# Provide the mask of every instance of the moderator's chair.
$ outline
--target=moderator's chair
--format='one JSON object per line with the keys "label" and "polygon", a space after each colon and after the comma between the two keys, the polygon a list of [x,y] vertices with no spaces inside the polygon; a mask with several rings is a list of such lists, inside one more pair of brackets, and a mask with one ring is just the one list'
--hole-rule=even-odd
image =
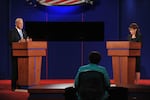
{"label": "moderator's chair", "polygon": [[107,88],[105,84],[104,76],[101,72],[93,71],[88,71],[84,72],[81,72],[79,75],[79,83],[76,89],[79,95],[77,96],[79,96],[81,100],[104,100],[102,99],[104,95],[106,90],[107,90]]}

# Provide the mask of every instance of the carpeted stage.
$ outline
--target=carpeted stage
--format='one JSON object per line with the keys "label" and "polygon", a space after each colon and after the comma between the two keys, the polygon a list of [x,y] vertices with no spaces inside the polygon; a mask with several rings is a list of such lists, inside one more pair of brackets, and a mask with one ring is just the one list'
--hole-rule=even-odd
{"label": "carpeted stage", "polygon": [[[65,100],[65,96],[66,88],[74,86],[73,85],[74,80],[68,79],[63,79],[57,80],[59,79],[55,79],[53,80],[42,80],[40,81],[40,85],[31,87],[27,90],[23,89],[16,89],[16,91],[11,91],[10,82],[10,80],[0,80],[0,100]],[[139,85],[131,86],[130,85],[127,89],[126,87],[127,92],[128,100],[150,100],[150,80],[140,80]],[[112,100],[119,98],[120,98],[122,95],[122,100],[126,99],[123,96],[126,96],[125,92],[122,91],[123,88],[121,87],[116,87],[112,85],[112,87],[110,89],[110,94],[113,95],[112,98]],[[113,82],[111,79],[111,84],[113,84]],[[72,92],[71,89],[70,91]]]}

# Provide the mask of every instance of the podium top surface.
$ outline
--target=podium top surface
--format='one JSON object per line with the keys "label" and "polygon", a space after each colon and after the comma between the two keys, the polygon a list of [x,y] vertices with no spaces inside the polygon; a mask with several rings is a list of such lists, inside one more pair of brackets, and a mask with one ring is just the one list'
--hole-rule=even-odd
{"label": "podium top surface", "polygon": [[13,42],[12,44],[12,48],[15,49],[37,49],[35,48],[47,49],[47,42],[41,41],[43,42],[39,41],[32,41],[30,42],[19,42],[21,43],[17,42]]}
{"label": "podium top surface", "polygon": [[106,48],[109,49],[141,49],[141,43],[140,42],[136,42],[122,41],[107,41],[106,44]]}

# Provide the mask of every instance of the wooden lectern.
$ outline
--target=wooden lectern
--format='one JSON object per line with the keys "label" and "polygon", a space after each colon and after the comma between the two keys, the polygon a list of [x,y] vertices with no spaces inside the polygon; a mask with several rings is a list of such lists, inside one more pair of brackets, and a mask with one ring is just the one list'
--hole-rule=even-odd
{"label": "wooden lectern", "polygon": [[119,86],[127,87],[129,85],[134,85],[135,75],[136,58],[136,56],[140,56],[141,43],[137,42],[121,41],[107,41],[106,45],[108,56],[112,56],[113,75],[114,80],[116,85]]}
{"label": "wooden lectern", "polygon": [[40,81],[41,69],[42,56],[46,56],[47,44],[47,42],[35,42],[32,41],[28,42],[20,42],[22,43],[15,42],[12,44],[13,54],[13,56],[17,56],[18,58],[18,84],[21,86],[27,86],[38,85]]}

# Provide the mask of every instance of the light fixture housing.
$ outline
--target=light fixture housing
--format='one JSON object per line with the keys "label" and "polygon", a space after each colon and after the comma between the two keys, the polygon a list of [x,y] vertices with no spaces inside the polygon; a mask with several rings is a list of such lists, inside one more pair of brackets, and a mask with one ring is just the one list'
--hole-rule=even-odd
{"label": "light fixture housing", "polygon": [[45,6],[64,6],[67,5],[65,6],[73,5],[86,4],[94,5],[93,4],[93,0],[37,0],[38,3]]}

